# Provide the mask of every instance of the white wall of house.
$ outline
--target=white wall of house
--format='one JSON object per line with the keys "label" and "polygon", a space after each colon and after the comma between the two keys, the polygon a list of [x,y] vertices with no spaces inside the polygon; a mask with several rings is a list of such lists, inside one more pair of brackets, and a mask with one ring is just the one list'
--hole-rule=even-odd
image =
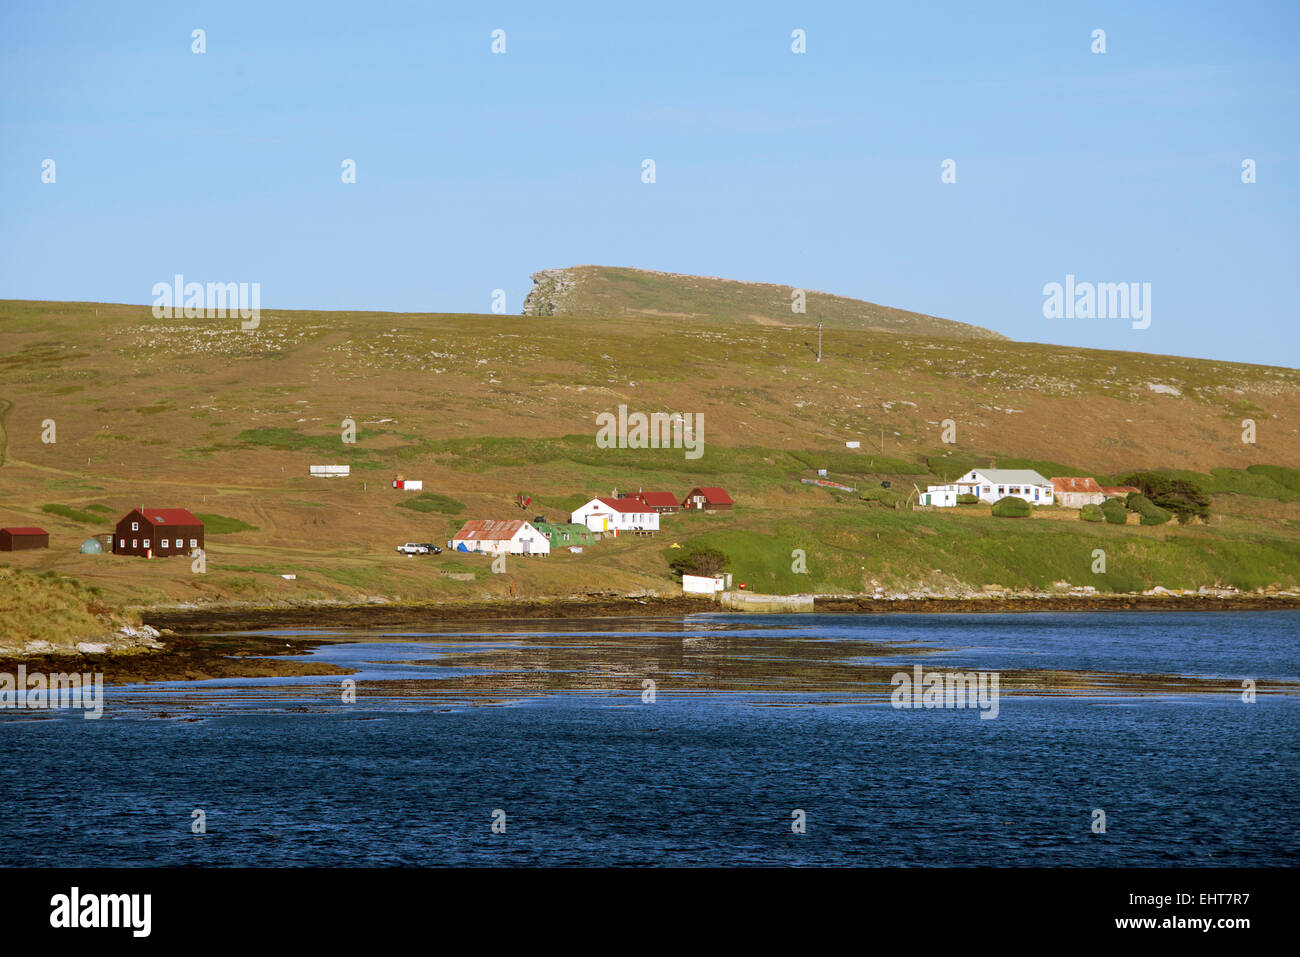
{"label": "white wall of house", "polygon": [[991,504],[1006,496],[1018,497],[1034,505],[1055,505],[1053,489],[1050,482],[1045,479],[1021,478],[1010,479],[999,475],[997,470],[973,470],[954,482],[961,491],[975,494],[980,500]]}
{"label": "white wall of house", "polygon": [[1100,505],[1105,501],[1106,495],[1101,492],[1080,492],[1068,491],[1056,493],[1056,504],[1066,508],[1080,509],[1086,505],[1093,504]]}
{"label": "white wall of house", "polygon": [[689,594],[712,594],[723,590],[724,582],[722,577],[710,577],[685,574],[682,577],[683,592]]}
{"label": "white wall of house", "polygon": [[513,554],[548,555],[551,549],[549,539],[529,523],[524,523],[510,539],[453,539],[452,545],[456,550],[463,544],[468,551],[496,554],[504,553]]}
{"label": "white wall of house", "polygon": [[637,529],[658,531],[660,527],[659,522],[659,513],[652,508],[634,500],[625,500],[637,507],[641,511],[627,512],[620,511],[602,502],[597,497],[571,513],[571,523],[584,525],[594,531],[627,531]]}
{"label": "white wall of house", "polygon": [[939,507],[953,507],[957,505],[957,497],[961,492],[958,486],[954,485],[930,485],[921,497],[921,504],[926,506]]}

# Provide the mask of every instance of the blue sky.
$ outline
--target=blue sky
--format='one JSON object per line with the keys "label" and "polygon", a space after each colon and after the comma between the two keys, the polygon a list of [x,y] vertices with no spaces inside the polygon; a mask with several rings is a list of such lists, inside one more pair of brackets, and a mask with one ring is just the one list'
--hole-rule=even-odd
{"label": "blue sky", "polygon": [[[260,282],[263,307],[488,312],[493,288],[507,291],[507,312],[517,313],[536,269],[592,262],[792,284],[985,325],[1016,339],[1300,366],[1295,284],[1300,273],[1300,4],[1282,3],[1000,4],[613,4],[5,3],[0,21],[0,297],[150,303],[152,286],[181,272],[188,280]],[[1122,319],[1044,319],[1042,286],[1070,275],[1093,282],[1151,282],[1151,326],[1139,331]],[[942,160],[956,160],[957,183],[940,182]],[[793,29],[806,30],[807,54],[791,53]],[[357,183],[341,183],[343,159],[357,161]],[[1243,159],[1257,161],[1257,183],[1241,183]],[[505,29],[507,53],[492,55],[491,32]],[[1107,53],[1091,53],[1091,32],[1105,29]],[[206,30],[206,54],[191,53],[193,29]],[[657,182],[641,183],[642,159],[655,160]],[[44,159],[56,160],[56,183],[40,182]]]}

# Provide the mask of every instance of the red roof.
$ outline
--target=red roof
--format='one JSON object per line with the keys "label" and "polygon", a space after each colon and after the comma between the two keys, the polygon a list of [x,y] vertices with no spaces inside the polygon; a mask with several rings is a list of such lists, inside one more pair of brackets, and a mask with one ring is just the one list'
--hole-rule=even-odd
{"label": "red roof", "polygon": [[496,541],[509,540],[527,523],[523,520],[472,520],[466,522],[462,528],[455,534],[454,540]]}
{"label": "red roof", "polygon": [[687,499],[697,493],[704,495],[708,502],[714,504],[735,504],[730,496],[720,487],[698,487],[688,494]]}
{"label": "red roof", "polygon": [[677,507],[679,503],[674,494],[669,492],[638,492],[633,497],[641,501],[650,507]]}
{"label": "red roof", "polygon": [[643,503],[629,498],[619,499],[598,497],[598,501],[616,511],[623,513],[640,513],[644,512],[648,506]]}
{"label": "red roof", "polygon": [[1100,486],[1103,493],[1115,495],[1141,492],[1138,488],[1131,486],[1104,486]]}
{"label": "red roof", "polygon": [[1100,493],[1102,489],[1093,477],[1052,477],[1050,481],[1055,492],[1062,493],[1080,492],[1085,493]]}
{"label": "red roof", "polygon": [[49,535],[47,531],[38,527],[5,527],[0,530],[15,535]]}
{"label": "red roof", "polygon": [[142,508],[138,510],[153,526],[183,525],[190,526],[200,526],[204,524],[188,510],[183,508]]}

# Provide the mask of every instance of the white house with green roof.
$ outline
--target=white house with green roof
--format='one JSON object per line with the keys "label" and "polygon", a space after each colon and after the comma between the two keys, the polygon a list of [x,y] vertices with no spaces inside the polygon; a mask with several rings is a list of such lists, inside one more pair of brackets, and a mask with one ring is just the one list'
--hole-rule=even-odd
{"label": "white house with green roof", "polygon": [[1004,497],[1018,497],[1034,505],[1054,505],[1054,495],[1052,483],[1035,470],[1027,469],[989,469],[973,469],[954,482],[959,494],[973,494],[982,501],[993,503]]}

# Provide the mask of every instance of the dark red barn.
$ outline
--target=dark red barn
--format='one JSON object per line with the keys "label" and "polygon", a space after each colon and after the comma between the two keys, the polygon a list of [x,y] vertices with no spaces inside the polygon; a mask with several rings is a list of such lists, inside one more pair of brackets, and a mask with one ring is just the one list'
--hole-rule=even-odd
{"label": "dark red barn", "polygon": [[49,533],[38,527],[7,527],[0,529],[0,551],[12,551],[45,548],[49,547]]}
{"label": "dark red barn", "polygon": [[204,525],[189,510],[181,508],[147,508],[143,506],[130,512],[117,523],[113,541],[113,553],[149,557],[167,557],[177,555],[188,555],[193,548],[204,548]]}
{"label": "dark red barn", "polygon": [[684,509],[712,511],[721,510],[731,510],[734,504],[732,498],[720,487],[698,487],[691,490],[681,503]]}

